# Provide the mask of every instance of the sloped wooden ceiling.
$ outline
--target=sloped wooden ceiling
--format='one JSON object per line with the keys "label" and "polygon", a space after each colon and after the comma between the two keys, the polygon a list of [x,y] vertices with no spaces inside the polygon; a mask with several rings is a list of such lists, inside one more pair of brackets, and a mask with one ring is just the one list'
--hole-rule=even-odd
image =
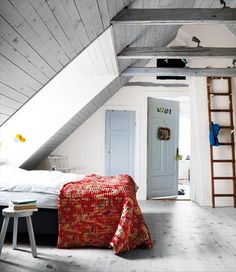
{"label": "sloped wooden ceiling", "polygon": [[105,30],[109,27],[111,18],[121,10],[126,3],[122,1],[107,0],[19,0],[0,0],[0,125],[2,124],[36,93],[75,57]]}
{"label": "sloped wooden ceiling", "polygon": [[[216,8],[221,6],[219,0],[92,0],[0,0],[0,125],[4,123],[50,80],[95,39],[106,29],[110,26],[110,20],[122,9],[127,5],[131,8]],[[26,168],[32,168],[52,151],[82,123],[90,116],[130,79],[119,77],[110,84],[75,116],[31,157],[22,166]],[[115,47],[118,54],[125,47],[129,45],[136,46],[165,46],[173,40],[180,26],[131,26],[113,25]],[[119,68],[121,72],[129,66],[137,66],[145,64],[128,60],[119,60]],[[236,7],[236,0],[227,0],[227,6]],[[227,27],[236,35],[235,25]]]}

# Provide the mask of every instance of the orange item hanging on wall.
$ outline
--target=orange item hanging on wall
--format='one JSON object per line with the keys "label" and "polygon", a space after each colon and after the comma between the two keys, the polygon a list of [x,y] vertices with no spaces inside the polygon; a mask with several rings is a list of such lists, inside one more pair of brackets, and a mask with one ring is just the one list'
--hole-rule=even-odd
{"label": "orange item hanging on wall", "polygon": [[145,223],[136,199],[135,184],[132,178],[127,175],[109,176],[88,175],[83,180],[76,182],[72,182],[65,184],[61,190],[59,197],[59,204],[58,208],[59,214],[58,248],[68,248],[89,246],[100,247],[112,247],[115,254],[131,250],[137,247],[141,247],[152,248],[152,243],[150,237],[149,231]]}

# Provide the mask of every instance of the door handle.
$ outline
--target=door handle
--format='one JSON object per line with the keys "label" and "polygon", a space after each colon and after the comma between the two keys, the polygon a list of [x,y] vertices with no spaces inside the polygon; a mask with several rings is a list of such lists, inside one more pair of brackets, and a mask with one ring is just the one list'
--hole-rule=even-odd
{"label": "door handle", "polygon": [[176,161],[182,160],[182,155],[179,154],[179,148],[177,148],[176,151],[176,156],[175,157]]}

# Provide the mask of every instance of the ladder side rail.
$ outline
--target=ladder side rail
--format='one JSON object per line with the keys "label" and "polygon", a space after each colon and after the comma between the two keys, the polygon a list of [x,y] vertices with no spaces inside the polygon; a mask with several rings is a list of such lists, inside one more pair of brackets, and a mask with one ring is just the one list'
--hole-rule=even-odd
{"label": "ladder side rail", "polygon": [[[210,156],[211,164],[211,183],[212,201],[212,207],[215,208],[215,190],[214,177],[214,173],[213,156],[213,148],[211,144],[210,147]],[[212,123],[211,112],[211,82],[211,78],[209,77],[207,77],[207,85],[208,103],[208,111],[209,125],[209,129],[210,131],[211,121]]]}
{"label": "ladder side rail", "polygon": [[229,106],[231,110],[230,113],[230,126],[232,126],[231,136],[232,149],[231,147],[232,153],[232,176],[234,177],[232,181],[233,183],[233,199],[235,209],[236,207],[236,182],[235,161],[235,147],[234,142],[235,144],[234,133],[234,128],[233,111],[233,106],[232,95],[232,91],[231,78],[228,78],[228,91],[230,95],[229,96]]}

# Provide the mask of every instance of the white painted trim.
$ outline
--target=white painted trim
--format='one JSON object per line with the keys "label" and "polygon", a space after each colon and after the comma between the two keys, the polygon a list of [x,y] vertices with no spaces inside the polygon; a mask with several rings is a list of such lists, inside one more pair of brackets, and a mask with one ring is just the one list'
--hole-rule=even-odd
{"label": "white painted trim", "polygon": [[[140,137],[141,133],[141,107],[139,106],[130,106],[126,105],[122,106],[112,105],[106,105],[101,108],[103,116],[102,131],[102,150],[104,150],[102,158],[101,157],[102,163],[102,171],[104,175],[105,173],[105,118],[106,110],[120,110],[135,111],[135,121],[136,125],[135,130],[135,176],[134,178],[137,183],[137,184],[141,184],[141,167],[140,169],[141,161],[141,141]],[[138,194],[142,194],[141,190],[139,190]]]}

